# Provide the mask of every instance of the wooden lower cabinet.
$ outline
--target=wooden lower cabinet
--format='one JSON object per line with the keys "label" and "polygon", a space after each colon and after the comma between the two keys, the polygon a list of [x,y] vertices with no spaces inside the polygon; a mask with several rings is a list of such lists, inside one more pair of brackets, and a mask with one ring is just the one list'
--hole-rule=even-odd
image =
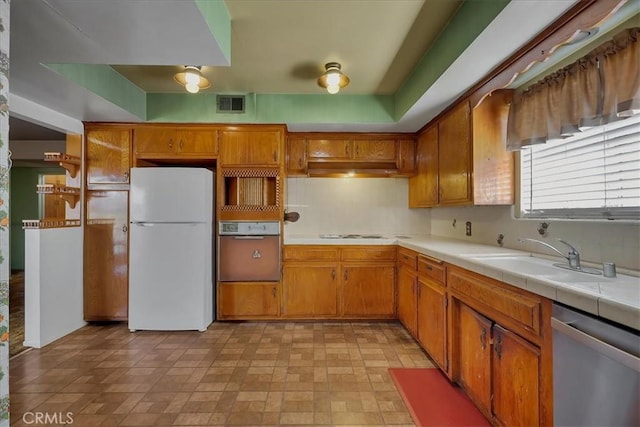
{"label": "wooden lower cabinet", "polygon": [[460,304],[457,310],[457,328],[453,332],[457,338],[456,367],[457,373],[456,377],[457,381],[487,418],[491,418],[491,332],[492,322],[464,304]]}
{"label": "wooden lower cabinet", "polygon": [[285,265],[283,269],[283,316],[293,316],[298,317],[334,316],[338,315],[338,298],[339,266],[334,263],[325,264],[321,263],[312,265]]}
{"label": "wooden lower cabinet", "polygon": [[494,425],[513,426],[537,426],[546,424],[541,422],[540,396],[541,352],[540,348],[482,315],[463,303],[457,303],[455,313],[456,358],[455,379],[483,413]]}
{"label": "wooden lower cabinet", "polygon": [[391,319],[395,317],[395,270],[396,248],[388,246],[296,245],[285,245],[283,249],[283,289],[282,316],[290,318],[358,318]]}
{"label": "wooden lower cabinet", "polygon": [[341,315],[346,316],[357,316],[394,317],[395,313],[395,266],[360,265],[353,263],[342,263],[343,282],[342,295],[342,306]]}
{"label": "wooden lower cabinet", "polygon": [[540,425],[539,399],[540,395],[539,379],[540,373],[540,348],[531,344],[514,333],[494,324],[492,330],[492,336],[494,341],[492,359],[492,380],[493,400],[492,411],[494,416],[500,425],[509,426],[535,426]]}
{"label": "wooden lower cabinet", "polygon": [[128,191],[86,191],[86,217],[84,233],[84,253],[83,280],[84,320],[89,321],[120,321],[128,319]]}
{"label": "wooden lower cabinet", "polygon": [[280,298],[279,283],[265,282],[266,283],[252,282],[221,282],[218,286],[218,319],[277,317],[279,314]]}
{"label": "wooden lower cabinet", "polygon": [[448,372],[449,368],[447,353],[447,298],[444,285],[422,278],[419,278],[417,282],[418,295],[417,302],[417,334],[418,340],[430,356],[443,371]]}
{"label": "wooden lower cabinet", "polygon": [[417,275],[416,271],[404,265],[400,264],[398,268],[397,291],[397,316],[400,321],[414,337],[417,333]]}

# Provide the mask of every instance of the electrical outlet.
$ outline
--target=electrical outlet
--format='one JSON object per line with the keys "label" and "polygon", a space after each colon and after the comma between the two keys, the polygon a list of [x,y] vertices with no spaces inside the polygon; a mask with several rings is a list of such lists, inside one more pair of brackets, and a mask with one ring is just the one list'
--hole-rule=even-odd
{"label": "electrical outlet", "polygon": [[466,224],[465,232],[466,236],[471,236],[472,234],[472,223],[469,221],[467,221]]}

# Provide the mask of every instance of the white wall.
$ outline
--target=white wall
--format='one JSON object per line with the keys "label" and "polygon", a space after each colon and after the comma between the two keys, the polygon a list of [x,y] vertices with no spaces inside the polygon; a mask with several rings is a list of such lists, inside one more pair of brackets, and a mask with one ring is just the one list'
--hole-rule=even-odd
{"label": "white wall", "polygon": [[285,234],[356,233],[374,233],[392,236],[398,234],[429,234],[429,223],[430,213],[428,209],[416,210],[408,210],[408,180],[404,178],[287,178],[287,190],[285,196],[285,208],[289,211],[300,212],[300,219],[295,223],[285,223]]}
{"label": "white wall", "polygon": [[25,346],[40,348],[69,333],[85,325],[83,318],[82,231],[81,227],[70,227],[66,228],[36,229],[25,229]]}
{"label": "white wall", "polygon": [[[522,244],[517,241],[518,237],[533,238],[544,241],[562,250],[564,246],[555,239],[560,238],[570,243],[578,249],[583,260],[598,263],[611,261],[616,263],[618,267],[636,270],[640,270],[640,223],[636,222],[607,221],[549,220],[532,220],[514,219],[511,207],[477,207],[435,208],[431,209],[431,234],[497,246],[497,234],[505,234],[504,243],[505,247],[552,255],[553,253],[539,245],[532,243]],[[549,223],[548,234],[543,237],[537,231],[538,225],[544,221]],[[472,237],[465,237],[465,221],[472,221]],[[451,225],[456,218],[456,227]]]}

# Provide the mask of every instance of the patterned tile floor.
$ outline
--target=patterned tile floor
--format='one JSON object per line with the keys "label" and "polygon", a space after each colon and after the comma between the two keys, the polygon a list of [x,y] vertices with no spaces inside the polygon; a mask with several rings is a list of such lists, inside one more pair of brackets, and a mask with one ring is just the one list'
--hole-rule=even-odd
{"label": "patterned tile floor", "polygon": [[42,349],[34,349],[10,360],[11,426],[34,425],[36,415],[53,425],[92,426],[201,426],[380,425],[413,425],[412,420],[388,373],[388,367],[432,367],[432,362],[398,322],[342,323],[249,322],[245,323],[216,322],[205,332],[129,332],[125,324],[87,326]]}

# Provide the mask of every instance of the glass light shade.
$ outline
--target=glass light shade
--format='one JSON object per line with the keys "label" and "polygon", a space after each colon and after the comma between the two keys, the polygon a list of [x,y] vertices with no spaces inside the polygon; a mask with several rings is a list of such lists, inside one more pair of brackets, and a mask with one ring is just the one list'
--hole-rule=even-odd
{"label": "glass light shade", "polygon": [[200,80],[200,75],[198,71],[196,70],[187,70],[185,73],[185,80],[187,84],[193,84],[198,85],[198,84]]}
{"label": "glass light shade", "polygon": [[200,70],[200,66],[194,66],[190,65],[185,67],[184,71],[175,74],[174,78],[176,82],[185,87],[186,90],[191,93],[196,93],[200,90],[206,89],[210,87],[211,85],[210,81],[201,74]]}
{"label": "glass light shade", "polygon": [[186,90],[191,93],[198,93],[200,89],[200,88],[197,83],[187,83],[185,86]]}
{"label": "glass light shade", "polygon": [[345,74],[341,72],[341,64],[334,62],[329,63],[325,64],[325,73],[319,77],[317,82],[319,86],[326,89],[330,94],[334,94],[338,93],[341,88],[345,87],[349,84],[350,80]]}
{"label": "glass light shade", "polygon": [[330,94],[334,94],[338,93],[340,89],[339,85],[335,84],[336,85],[330,85],[326,88],[328,93]]}
{"label": "glass light shade", "polygon": [[340,73],[337,71],[331,71],[326,73],[326,82],[329,87],[331,86],[335,86],[339,85],[340,81]]}

